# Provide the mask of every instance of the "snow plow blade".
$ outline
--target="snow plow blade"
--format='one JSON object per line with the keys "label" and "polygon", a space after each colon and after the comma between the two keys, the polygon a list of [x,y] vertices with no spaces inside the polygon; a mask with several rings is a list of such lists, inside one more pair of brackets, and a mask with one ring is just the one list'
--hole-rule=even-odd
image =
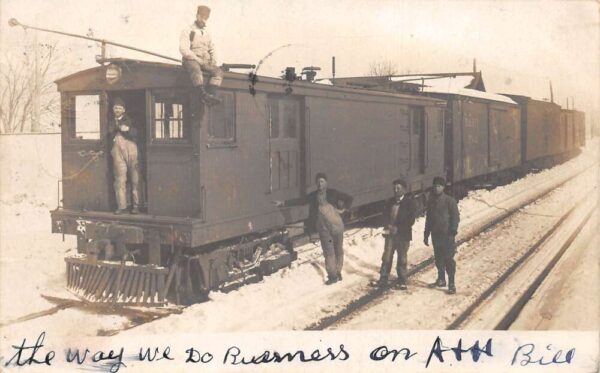
{"label": "snow plow blade", "polygon": [[153,265],[142,265],[129,262],[113,262],[97,260],[91,260],[85,257],[65,257],[67,268],[67,287],[76,295],[85,299],[90,302],[125,305],[160,306],[167,303],[166,297],[173,277],[174,267],[170,269]]}

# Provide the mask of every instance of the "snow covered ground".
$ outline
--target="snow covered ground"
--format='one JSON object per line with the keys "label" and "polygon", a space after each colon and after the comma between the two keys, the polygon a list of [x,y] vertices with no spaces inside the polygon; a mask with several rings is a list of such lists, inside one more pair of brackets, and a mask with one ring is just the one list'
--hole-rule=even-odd
{"label": "snow covered ground", "polygon": [[[176,331],[226,331],[285,330],[302,329],[324,316],[334,313],[351,301],[366,292],[369,281],[377,279],[383,245],[381,229],[358,228],[347,230],[344,241],[346,256],[342,282],[324,287],[325,273],[320,247],[312,242],[299,248],[299,259],[289,267],[266,278],[260,283],[249,285],[228,294],[211,293],[211,301],[186,308],[182,315],[176,315],[129,330],[126,334],[137,335]],[[63,243],[60,236],[51,234],[49,212],[55,205],[55,180],[46,172],[39,171],[42,167],[48,171],[51,163],[55,169],[59,163],[54,153],[37,158],[40,164],[23,164],[14,162],[22,155],[35,155],[37,143],[20,141],[17,152],[10,155],[10,173],[5,166],[7,159],[2,158],[2,190],[0,205],[0,324],[18,317],[52,307],[40,294],[64,292],[64,257],[74,251],[75,242],[71,236]],[[471,192],[459,205],[462,220],[459,238],[468,233],[469,228],[503,211],[503,202],[510,196],[518,195],[523,198],[545,183],[568,177],[574,172],[598,160],[598,141],[590,141],[584,152],[576,158],[552,169],[528,176],[516,182],[491,191],[481,190]],[[95,335],[101,330],[119,329],[128,322],[124,317],[87,314],[82,311],[71,309],[58,312],[51,316],[56,334],[68,335],[77,329],[78,335]],[[409,265],[414,265],[431,255],[431,247],[425,247],[421,241],[424,221],[421,217],[414,226],[414,241],[409,252]],[[4,338],[25,329],[41,327],[42,319],[1,327],[0,335]],[[27,180],[27,185],[19,186],[20,180],[13,175],[31,168],[38,171],[38,184]],[[418,329],[417,323],[405,327]],[[11,178],[7,184],[5,177]]]}
{"label": "snow covered ground", "polygon": [[576,241],[560,260],[550,274],[547,279],[533,295],[531,299],[511,326],[511,329],[521,330],[600,330],[600,301],[598,297],[600,293],[600,285],[598,280],[600,276],[600,235],[598,229],[598,220],[591,220],[586,229],[590,231],[585,240],[580,242]]}

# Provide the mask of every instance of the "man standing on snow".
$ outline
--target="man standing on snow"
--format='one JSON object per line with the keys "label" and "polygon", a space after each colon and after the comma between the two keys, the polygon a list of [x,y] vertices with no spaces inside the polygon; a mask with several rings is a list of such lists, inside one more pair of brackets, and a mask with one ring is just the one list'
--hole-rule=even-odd
{"label": "man standing on snow", "polygon": [[[211,36],[206,27],[207,22],[211,11],[207,6],[202,5],[197,7],[196,21],[191,25],[185,28],[180,34],[179,49],[182,55],[182,64],[185,70],[189,73],[194,87],[198,88],[202,101],[209,105],[219,103],[220,99],[216,97],[215,92],[217,88],[221,85],[223,74],[220,68],[216,66],[216,55]],[[210,74],[208,90],[205,89],[203,75],[204,71]]]}
{"label": "man standing on snow", "polygon": [[417,207],[413,197],[407,191],[407,184],[403,179],[393,181],[394,197],[388,201],[383,213],[384,222],[384,227],[387,232],[385,235],[385,241],[380,272],[380,280],[373,285],[380,287],[384,287],[388,285],[388,278],[391,270],[394,252],[398,252],[397,259],[397,269],[398,280],[395,287],[401,290],[407,290],[407,254],[412,236],[412,227],[415,221],[417,214]]}
{"label": "man standing on snow", "polygon": [[448,294],[456,294],[455,280],[456,264],[454,259],[455,249],[455,239],[460,218],[456,200],[450,196],[444,193],[445,181],[442,177],[435,177],[433,181],[433,190],[428,201],[424,237],[424,242],[426,246],[430,245],[428,241],[431,234],[434,251],[434,258],[438,273],[437,280],[429,286],[434,287],[446,287],[446,279],[445,274],[448,273]]}
{"label": "man standing on snow", "polygon": [[281,201],[272,201],[279,207],[309,204],[309,216],[306,223],[309,232],[318,231],[325,260],[325,265],[328,276],[327,286],[342,280],[342,270],[344,257],[343,246],[343,241],[344,223],[340,214],[345,210],[350,208],[353,198],[349,195],[332,188],[328,188],[326,174],[322,173],[317,173],[315,179],[317,190],[310,193],[303,197],[296,199],[283,202]]}

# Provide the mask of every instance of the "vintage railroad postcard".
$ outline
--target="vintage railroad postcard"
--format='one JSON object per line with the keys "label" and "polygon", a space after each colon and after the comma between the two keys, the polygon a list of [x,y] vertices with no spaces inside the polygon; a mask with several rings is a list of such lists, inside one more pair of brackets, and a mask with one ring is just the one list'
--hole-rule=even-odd
{"label": "vintage railroad postcard", "polygon": [[248,372],[401,371],[412,372],[596,372],[599,368],[600,291],[598,218],[600,139],[600,7],[598,1],[302,0],[111,1],[101,0],[0,0],[0,372],[58,372],[88,370],[111,372]]}

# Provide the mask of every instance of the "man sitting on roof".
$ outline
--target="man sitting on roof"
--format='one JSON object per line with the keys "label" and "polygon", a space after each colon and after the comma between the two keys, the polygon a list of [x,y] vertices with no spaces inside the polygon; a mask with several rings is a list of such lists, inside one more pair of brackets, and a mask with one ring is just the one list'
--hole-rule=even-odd
{"label": "man sitting on roof", "polygon": [[[216,88],[221,85],[223,73],[220,68],[216,66],[216,59],[214,47],[211,37],[206,27],[206,23],[210,15],[210,8],[202,5],[197,7],[196,21],[181,32],[180,39],[179,48],[182,55],[182,64],[184,68],[190,75],[193,84],[199,91],[203,101],[207,104],[213,104],[221,102],[215,95]],[[205,91],[203,75],[203,71],[209,73],[210,77],[208,88]]]}

